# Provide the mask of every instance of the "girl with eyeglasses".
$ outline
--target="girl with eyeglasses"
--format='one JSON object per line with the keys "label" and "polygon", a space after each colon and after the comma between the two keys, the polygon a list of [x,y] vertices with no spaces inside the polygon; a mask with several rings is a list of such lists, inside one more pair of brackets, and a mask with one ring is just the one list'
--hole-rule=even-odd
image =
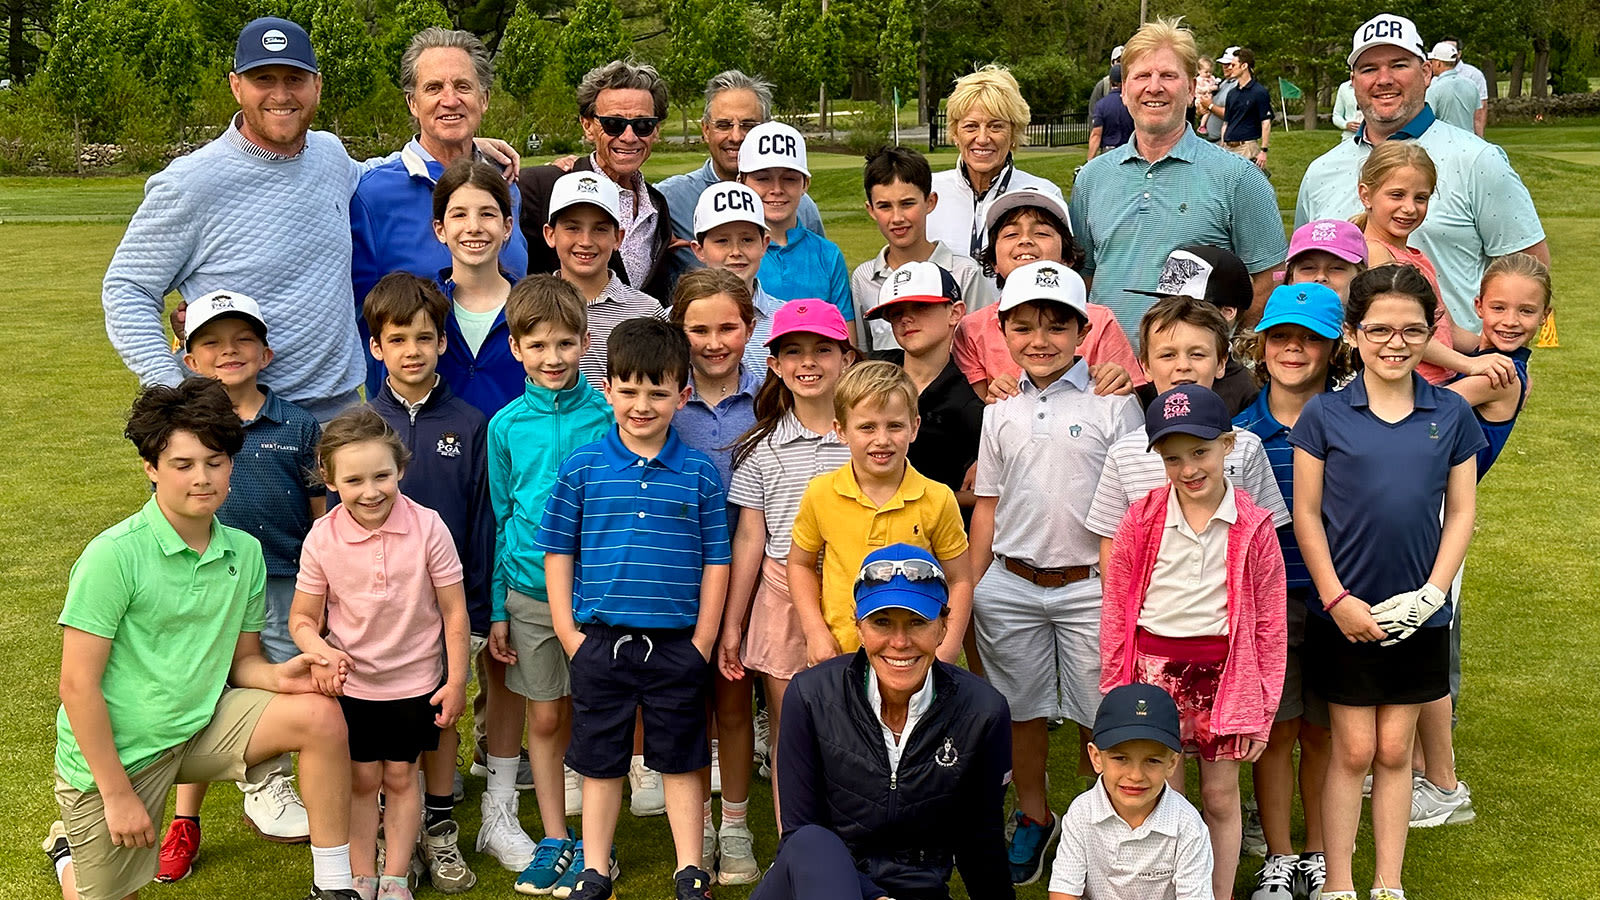
{"label": "girl with eyeglasses", "polygon": [[1363,777],[1372,771],[1372,825],[1375,854],[1373,897],[1398,900],[1412,793],[1412,745],[1421,706],[1448,695],[1450,585],[1465,556],[1474,525],[1477,453],[1486,442],[1467,402],[1455,393],[1434,387],[1416,373],[1433,330],[1439,297],[1415,266],[1388,264],[1366,271],[1352,281],[1344,318],[1345,334],[1357,349],[1361,369],[1346,389],[1310,398],[1289,437],[1294,447],[1294,529],[1315,593],[1303,647],[1307,679],[1328,701],[1333,747],[1322,799],[1327,871],[1322,900],[1355,900],[1352,858],[1361,812]]}

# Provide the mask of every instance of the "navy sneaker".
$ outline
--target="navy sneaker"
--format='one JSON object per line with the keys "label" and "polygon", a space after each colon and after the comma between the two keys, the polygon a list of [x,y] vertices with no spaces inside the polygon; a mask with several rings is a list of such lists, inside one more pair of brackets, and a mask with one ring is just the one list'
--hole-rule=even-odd
{"label": "navy sneaker", "polygon": [[712,878],[705,870],[697,866],[689,865],[674,874],[675,900],[711,900],[712,896],[711,890]]}
{"label": "navy sneaker", "polygon": [[611,879],[592,869],[585,869],[576,877],[574,885],[567,896],[573,900],[609,900],[613,895],[613,884]]}
{"label": "navy sneaker", "polygon": [[576,845],[572,839],[546,837],[538,843],[532,860],[518,877],[513,888],[518,892],[537,896],[550,895],[566,873],[573,867]]}
{"label": "navy sneaker", "polygon": [[[612,846],[607,872],[603,874],[595,869],[586,869],[583,842],[579,840],[575,842],[571,863],[552,891],[552,895],[560,900],[567,898],[581,898],[587,900],[610,897],[611,886],[620,873],[616,858],[615,845]],[[578,893],[584,882],[590,880],[590,876],[597,876],[603,880],[605,893],[590,895]]]}
{"label": "navy sneaker", "polygon": [[1025,885],[1035,883],[1041,877],[1046,852],[1050,844],[1060,835],[1060,816],[1052,816],[1049,823],[1038,823],[1019,810],[1014,813],[1015,829],[1008,848],[1008,857],[1012,882],[1016,885]]}

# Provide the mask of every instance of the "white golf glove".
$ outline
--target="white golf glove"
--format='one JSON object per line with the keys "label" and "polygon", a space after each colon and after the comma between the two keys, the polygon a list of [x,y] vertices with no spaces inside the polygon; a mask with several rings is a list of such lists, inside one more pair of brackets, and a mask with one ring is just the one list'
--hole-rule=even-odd
{"label": "white golf glove", "polygon": [[1389,646],[1410,637],[1415,631],[1446,603],[1446,592],[1427,582],[1419,590],[1398,594],[1372,607],[1370,612],[1380,628],[1391,635],[1390,639],[1382,642],[1382,646]]}

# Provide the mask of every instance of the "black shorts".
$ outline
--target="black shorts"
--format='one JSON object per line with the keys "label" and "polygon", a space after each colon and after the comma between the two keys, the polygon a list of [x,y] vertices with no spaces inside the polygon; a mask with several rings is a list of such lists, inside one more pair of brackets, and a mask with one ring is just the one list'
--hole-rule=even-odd
{"label": "black shorts", "polygon": [[1397,644],[1385,647],[1379,642],[1350,642],[1330,619],[1313,614],[1308,617],[1305,639],[1301,651],[1307,682],[1329,703],[1350,706],[1408,705],[1426,703],[1448,696],[1449,627],[1421,627],[1410,637]]}
{"label": "black shorts", "polygon": [[389,761],[416,763],[422,752],[437,750],[441,731],[433,720],[442,707],[428,703],[435,691],[421,696],[396,700],[365,700],[344,696],[338,697],[347,725],[351,762]]}
{"label": "black shorts", "polygon": [[580,626],[585,638],[570,662],[573,712],[571,740],[565,763],[584,777],[619,778],[627,773],[633,752],[635,711],[642,709],[645,764],[664,775],[694,772],[710,765],[706,705],[712,669],[691,641],[692,629],[654,630],[624,629],[593,623]]}

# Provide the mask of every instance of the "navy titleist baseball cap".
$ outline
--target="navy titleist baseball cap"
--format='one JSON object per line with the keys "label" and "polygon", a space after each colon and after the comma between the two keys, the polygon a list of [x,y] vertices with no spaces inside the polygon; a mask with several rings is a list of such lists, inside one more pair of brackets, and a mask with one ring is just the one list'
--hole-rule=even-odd
{"label": "navy titleist baseball cap", "polygon": [[900,543],[887,546],[871,553],[865,558],[854,585],[855,615],[857,621],[875,612],[890,608],[906,609],[930,621],[940,617],[948,598],[948,587],[944,573],[937,559],[925,549],[911,544]]}
{"label": "navy titleist baseball cap", "polygon": [[1158,742],[1176,752],[1181,752],[1179,713],[1173,699],[1160,687],[1139,683],[1118,686],[1104,696],[1096,713],[1091,740],[1102,751],[1132,740],[1149,740]]}
{"label": "navy titleist baseball cap", "polygon": [[1148,407],[1146,413],[1146,427],[1150,449],[1161,438],[1171,434],[1189,434],[1208,442],[1233,429],[1226,405],[1211,389],[1195,384],[1182,384],[1157,396]]}
{"label": "navy titleist baseball cap", "polygon": [[313,73],[319,72],[316,56],[306,31],[296,23],[278,17],[262,17],[249,22],[240,33],[236,46],[233,69],[236,74],[267,65],[287,65]]}

